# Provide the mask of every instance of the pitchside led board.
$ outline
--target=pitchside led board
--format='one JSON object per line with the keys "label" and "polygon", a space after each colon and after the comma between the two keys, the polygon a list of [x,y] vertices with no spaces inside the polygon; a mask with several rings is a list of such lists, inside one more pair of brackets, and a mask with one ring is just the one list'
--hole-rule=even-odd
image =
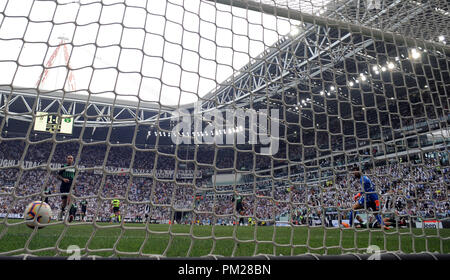
{"label": "pitchside led board", "polygon": [[72,134],[73,124],[73,116],[67,115],[62,115],[61,120],[59,119],[58,115],[54,113],[40,112],[36,112],[36,119],[34,125],[34,130],[39,131],[53,133],[56,131],[58,133],[68,134]]}

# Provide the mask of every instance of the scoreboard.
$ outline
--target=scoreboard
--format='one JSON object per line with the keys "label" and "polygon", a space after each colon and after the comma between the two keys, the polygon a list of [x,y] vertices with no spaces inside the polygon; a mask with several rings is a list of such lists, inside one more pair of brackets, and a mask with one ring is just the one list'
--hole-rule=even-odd
{"label": "scoreboard", "polygon": [[36,112],[36,117],[34,125],[34,130],[44,132],[55,133],[72,134],[73,126],[73,116],[69,115],[62,115],[61,118],[55,113],[41,112]]}

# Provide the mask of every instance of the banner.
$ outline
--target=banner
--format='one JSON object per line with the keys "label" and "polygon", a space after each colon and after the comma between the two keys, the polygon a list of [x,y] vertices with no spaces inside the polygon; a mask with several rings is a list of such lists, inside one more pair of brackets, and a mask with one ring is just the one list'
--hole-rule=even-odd
{"label": "banner", "polygon": [[[337,220],[332,220],[332,223],[333,227],[339,227],[340,225],[339,226],[339,221]],[[345,223],[349,224],[349,220],[347,219],[343,219],[345,220],[341,220],[341,223]]]}
{"label": "banner", "polygon": [[[149,177],[154,177],[162,179],[170,179],[174,178],[175,170],[156,170],[154,175],[154,170],[138,169],[133,169],[133,174],[148,174]],[[194,170],[178,170],[176,175],[176,179],[185,179],[202,178],[202,172],[200,171],[194,172]],[[119,173],[116,175],[127,175],[130,169],[128,168],[117,167],[105,166],[106,171],[114,173]],[[6,167],[19,166],[19,160],[0,159],[0,167]],[[39,166],[44,163],[29,161],[23,161],[23,168],[31,168]],[[94,174],[103,174],[103,166],[94,166]],[[60,163],[50,163],[50,168],[55,169],[61,169],[64,165]],[[77,165],[81,172],[86,172],[86,167],[82,165]]]}
{"label": "banner", "polygon": [[15,219],[21,219],[23,218],[23,214],[11,213],[10,213],[7,215],[7,213],[0,213],[0,218],[6,218],[6,215],[8,218]]}
{"label": "banner", "polygon": [[431,221],[416,222],[416,228],[429,228],[436,229],[437,227],[441,229],[443,228],[442,222],[435,220],[429,220]]}
{"label": "banner", "polygon": [[[155,177],[161,179],[174,179],[175,170],[153,170],[137,169],[133,169],[133,174],[140,174],[147,175],[150,177]],[[198,178],[202,178],[202,172],[198,171],[194,174],[194,170],[178,170],[176,175],[176,179],[193,179],[194,177]],[[111,167],[105,166],[106,171],[110,172],[119,173],[116,175],[123,175],[121,176],[127,175],[130,169],[129,168]],[[99,166],[95,166],[94,174],[103,174],[103,167]]]}

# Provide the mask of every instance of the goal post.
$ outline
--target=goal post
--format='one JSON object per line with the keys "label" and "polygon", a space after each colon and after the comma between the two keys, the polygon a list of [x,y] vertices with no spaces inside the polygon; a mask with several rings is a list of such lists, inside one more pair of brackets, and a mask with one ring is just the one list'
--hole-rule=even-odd
{"label": "goal post", "polygon": [[[447,259],[450,252],[450,166],[449,161],[450,87],[449,6],[446,1],[352,0],[193,0],[111,1],[83,0],[31,1],[7,1],[0,4],[0,221],[0,259],[68,258],[229,259],[244,257],[251,259]],[[51,222],[40,228],[27,228],[23,210],[32,201],[45,201],[52,209]]]}

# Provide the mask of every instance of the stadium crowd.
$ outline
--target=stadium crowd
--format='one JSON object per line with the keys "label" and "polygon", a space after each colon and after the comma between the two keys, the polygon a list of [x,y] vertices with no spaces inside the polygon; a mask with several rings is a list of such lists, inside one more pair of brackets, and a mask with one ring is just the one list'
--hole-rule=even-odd
{"label": "stadium crowd", "polygon": [[[164,223],[175,220],[180,223],[219,224],[231,224],[237,220],[233,196],[242,195],[243,210],[238,214],[254,220],[269,224],[288,219],[296,224],[330,225],[332,220],[344,219],[354,202],[352,198],[362,187],[344,168],[335,174],[326,172],[310,171],[287,175],[282,171],[275,174],[276,178],[255,180],[255,176],[247,176],[245,181],[234,185],[212,186],[208,168],[198,164],[196,168],[203,171],[203,177],[165,180],[143,175],[130,177],[128,173],[103,175],[95,170],[87,170],[77,173],[72,188],[74,203],[78,204],[83,199],[87,199],[87,219],[96,218],[101,221],[109,221],[111,213],[111,200],[116,197],[122,200],[121,211],[125,221],[144,221],[147,214],[149,222]],[[364,171],[373,181],[377,187],[384,213],[393,213],[397,216],[412,219],[444,218],[450,216],[449,197],[450,167],[439,163],[436,158],[426,157],[424,162],[418,164],[411,162],[390,162]],[[16,167],[3,166],[0,170],[0,214],[20,215],[30,201],[47,199],[56,216],[60,208],[59,180],[55,177],[56,171],[50,172],[46,169],[38,167],[22,171]],[[129,167],[133,150],[127,146],[114,146],[108,151],[106,145],[88,145],[79,152],[79,146],[73,142],[60,144],[53,147],[48,141],[28,146],[24,159],[45,165],[50,162],[64,163],[65,156],[71,154],[79,158],[78,165],[88,167],[102,166]],[[192,160],[195,154],[191,151],[178,151],[176,160],[173,148],[167,147],[157,151],[136,151],[132,168],[151,170],[172,170],[176,168],[194,169],[195,165],[190,161],[183,167],[183,160]],[[214,155],[214,151],[197,154],[197,162],[222,168],[254,166],[257,161],[260,168],[270,168],[273,158],[260,156],[261,160],[256,161],[252,153],[241,153],[241,157],[233,158],[231,149]],[[26,146],[23,141],[2,141],[0,145],[0,160],[20,160]],[[321,161],[320,166],[329,166],[330,161]]]}

